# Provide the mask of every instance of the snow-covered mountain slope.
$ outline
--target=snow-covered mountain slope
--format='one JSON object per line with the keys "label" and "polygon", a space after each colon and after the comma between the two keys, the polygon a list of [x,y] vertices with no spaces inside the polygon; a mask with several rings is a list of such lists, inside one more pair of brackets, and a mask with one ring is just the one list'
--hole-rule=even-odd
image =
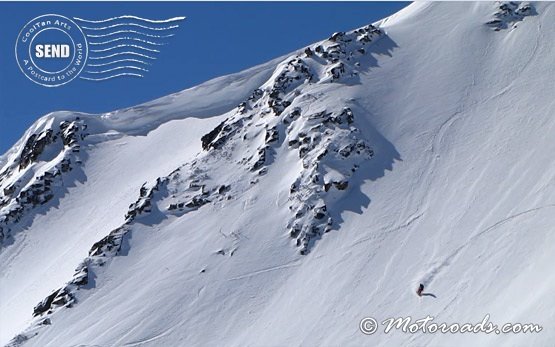
{"label": "snow-covered mountain slope", "polygon": [[[555,259],[555,167],[553,57],[555,6],[549,3],[516,4],[482,3],[416,3],[380,22],[330,38],[263,65],[133,108],[99,116],[64,112],[43,116],[5,156],[0,157],[0,226],[3,234],[0,255],[0,341],[25,346],[113,346],[410,345],[550,346],[555,337],[555,276],[550,266]],[[534,334],[411,334],[398,331],[367,336],[358,331],[361,318],[371,315],[380,321],[390,317],[434,318],[438,322],[479,323],[487,313],[493,323],[538,323],[544,331]],[[420,282],[430,294],[419,298],[414,292]]]}

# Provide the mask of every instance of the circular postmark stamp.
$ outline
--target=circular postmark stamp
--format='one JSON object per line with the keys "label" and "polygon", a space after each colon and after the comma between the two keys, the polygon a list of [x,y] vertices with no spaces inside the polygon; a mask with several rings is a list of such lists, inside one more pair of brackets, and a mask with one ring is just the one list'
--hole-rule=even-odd
{"label": "circular postmark stamp", "polygon": [[71,81],[78,76],[85,66],[88,55],[88,46],[86,36],[78,25],[70,19],[61,15],[53,14],[47,14],[35,18],[28,22],[19,33],[15,46],[15,54],[18,65],[27,78],[36,83],[48,87],[55,87],[63,85]]}

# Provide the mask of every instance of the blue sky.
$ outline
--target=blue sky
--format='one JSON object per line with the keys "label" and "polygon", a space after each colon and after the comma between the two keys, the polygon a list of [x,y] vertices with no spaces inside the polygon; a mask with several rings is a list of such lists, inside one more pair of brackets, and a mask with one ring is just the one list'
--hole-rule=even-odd
{"label": "blue sky", "polygon": [[[0,89],[0,153],[4,153],[38,117],[55,110],[75,110],[93,113],[105,112],[142,103],[198,84],[215,77],[243,70],[327,37],[335,31],[344,31],[365,25],[396,12],[409,4],[405,2],[188,2],[37,2],[30,3],[0,2]],[[175,36],[169,39],[144,78],[127,77],[98,82],[76,79],[65,85],[54,88],[47,88],[36,84],[27,79],[18,68],[14,52],[15,41],[20,30],[30,19],[49,13],[59,14],[70,18],[101,19],[127,14],[153,19],[163,19],[178,16],[187,16],[186,20],[180,23]]]}

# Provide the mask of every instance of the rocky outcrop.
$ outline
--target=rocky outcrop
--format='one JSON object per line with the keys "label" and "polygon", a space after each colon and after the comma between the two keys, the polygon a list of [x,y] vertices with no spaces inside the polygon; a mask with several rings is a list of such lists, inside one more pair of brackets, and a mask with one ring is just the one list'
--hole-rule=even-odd
{"label": "rocky outcrop", "polygon": [[124,224],[113,230],[106,236],[92,245],[86,258],[77,267],[71,280],[61,287],[55,290],[48,296],[35,306],[33,313],[33,317],[41,317],[50,315],[60,308],[66,307],[70,307],[75,303],[77,303],[76,292],[82,288],[87,288],[90,284],[90,279],[96,267],[104,266],[105,263],[120,253],[124,239],[128,233],[132,231],[132,226],[141,216],[145,216],[152,212],[152,208],[153,200],[159,198],[155,195],[162,190],[167,182],[166,179],[158,178],[152,186],[145,184],[139,189],[139,197],[135,203],[131,204],[125,216],[126,219]]}
{"label": "rocky outcrop", "polygon": [[36,161],[37,159],[44,150],[46,146],[53,142],[57,138],[52,136],[52,129],[48,129],[38,134],[34,134],[30,135],[25,144],[19,159],[19,169],[22,170],[26,168],[30,163]]}
{"label": "rocky outcrop", "polygon": [[[277,152],[293,152],[300,164],[294,182],[283,190],[289,192],[288,208],[291,216],[283,225],[284,233],[292,237],[301,254],[307,254],[317,239],[334,228],[332,216],[333,199],[348,190],[350,180],[364,160],[371,159],[374,154],[369,141],[357,126],[357,116],[348,104],[333,105],[326,109],[313,109],[312,105],[321,96],[312,93],[312,87],[329,83],[344,83],[357,74],[367,50],[362,48],[384,35],[380,29],[371,25],[346,33],[335,33],[327,40],[306,48],[304,54],[292,56],[277,67],[271,79],[257,89],[221,123],[201,138],[202,150],[195,159],[154,182],[140,187],[138,199],[130,205],[123,224],[92,245],[88,255],[76,269],[73,278],[36,305],[33,314],[37,318],[34,327],[38,326],[59,309],[77,304],[79,289],[93,287],[95,269],[106,264],[110,259],[124,252],[125,241],[139,222],[152,223],[159,214],[164,218],[179,217],[210,204],[219,203],[244,193],[270,171]],[[51,140],[58,136],[71,153],[79,153],[81,124],[62,123],[59,132],[35,138],[28,144],[26,159],[21,162],[29,165],[40,156]],[[58,170],[42,178],[41,183],[24,195],[26,204],[40,204],[50,199],[48,193],[59,175],[72,168],[73,157],[68,155],[59,163]],[[21,191],[18,187],[4,186],[5,192],[14,195]],[[236,172],[243,169],[244,175],[230,175]]]}
{"label": "rocky outcrop", "polygon": [[19,154],[10,164],[5,166],[0,176],[0,247],[2,247],[5,239],[11,236],[12,226],[17,223],[21,227],[22,219],[37,207],[47,204],[59,193],[63,190],[63,176],[74,169],[81,162],[80,149],[80,143],[86,136],[86,124],[78,117],[71,121],[62,121],[57,127],[53,126],[29,136]]}
{"label": "rocky outcrop", "polygon": [[64,287],[56,290],[42,301],[34,307],[33,314],[34,317],[41,315],[45,313],[52,313],[56,308],[63,307],[70,307],[74,300],[74,296]]}
{"label": "rocky outcrop", "polygon": [[[207,172],[203,164],[209,162],[211,157],[224,157],[233,151],[243,153],[243,159],[238,162],[247,170],[258,176],[268,173],[276,149],[285,143],[288,149],[297,152],[303,169],[290,187],[290,206],[292,216],[285,226],[302,254],[306,254],[316,238],[334,227],[326,202],[326,196],[334,191],[346,191],[349,186],[349,179],[357,170],[362,162],[373,157],[373,151],[368,141],[356,126],[354,114],[350,107],[339,105],[334,109],[311,112],[306,98],[318,98],[304,92],[310,85],[326,83],[339,83],[356,75],[367,51],[364,47],[385,34],[372,24],[348,33],[341,32],[335,33],[327,40],[305,49],[302,55],[292,56],[277,68],[271,80],[255,91],[251,97],[239,105],[235,113],[202,138],[203,149],[207,151],[205,158],[194,163],[191,169]],[[169,205],[172,210],[180,209],[182,202]],[[252,177],[250,184],[257,184],[258,178]],[[231,182],[218,182],[225,185]],[[203,194],[210,195],[209,190]]]}
{"label": "rocky outcrop", "polygon": [[140,189],[140,194],[138,200],[130,205],[128,211],[125,216],[126,223],[130,223],[135,220],[139,216],[148,213],[152,211],[152,202],[155,192],[157,192],[166,184],[166,179],[157,178],[153,186],[149,188],[146,182]]}
{"label": "rocky outcrop", "polygon": [[498,3],[496,11],[493,15],[493,19],[485,24],[492,28],[496,31],[498,31],[512,27],[516,27],[516,23],[523,21],[525,17],[537,14],[536,13],[535,8],[531,4],[527,3],[522,3],[516,2],[510,1],[512,2],[502,2]]}
{"label": "rocky outcrop", "polygon": [[313,241],[333,229],[333,221],[328,210],[328,194],[332,190],[343,191],[348,188],[349,179],[357,170],[362,162],[372,158],[374,153],[371,147],[359,129],[354,126],[354,118],[352,110],[346,107],[340,111],[330,112],[323,112],[307,115],[316,125],[308,127],[305,131],[299,132],[288,143],[291,149],[296,149],[301,160],[303,169],[299,174],[296,180],[291,184],[289,192],[290,200],[289,208],[292,212],[292,216],[287,225],[291,237],[295,239],[295,244],[300,247],[301,254],[305,254],[309,251]]}

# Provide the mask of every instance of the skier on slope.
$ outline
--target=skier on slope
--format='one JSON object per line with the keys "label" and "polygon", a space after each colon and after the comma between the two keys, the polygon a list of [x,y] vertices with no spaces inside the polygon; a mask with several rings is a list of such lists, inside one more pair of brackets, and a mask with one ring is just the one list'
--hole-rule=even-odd
{"label": "skier on slope", "polygon": [[424,289],[424,285],[421,283],[420,283],[418,288],[416,292],[418,296],[422,296],[422,293]]}

